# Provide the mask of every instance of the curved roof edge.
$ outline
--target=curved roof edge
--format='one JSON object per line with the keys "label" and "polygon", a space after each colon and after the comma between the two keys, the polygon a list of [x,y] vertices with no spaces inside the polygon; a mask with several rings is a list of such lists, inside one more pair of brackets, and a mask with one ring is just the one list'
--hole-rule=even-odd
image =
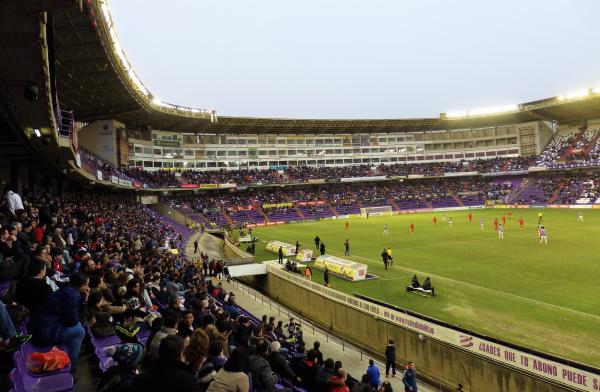
{"label": "curved roof edge", "polygon": [[[223,116],[217,119],[216,111],[211,109],[196,109],[163,102],[145,87],[129,62],[117,36],[107,0],[93,0],[88,2],[91,12],[74,14],[72,10],[60,19],[57,34],[60,47],[57,53],[58,70],[61,87],[58,92],[74,110],[78,120],[89,121],[104,118],[113,118],[132,127],[150,126],[154,129],[169,131],[218,132],[242,133],[247,132],[344,132],[387,132],[431,130],[490,126],[541,120],[571,123],[600,116],[600,88],[586,89],[558,96],[520,104],[455,112],[441,113],[436,117],[409,119],[340,119],[262,118]],[[81,67],[81,62],[88,62],[93,69]],[[83,45],[90,54],[81,54]],[[102,51],[101,56],[97,50],[98,46]]]}

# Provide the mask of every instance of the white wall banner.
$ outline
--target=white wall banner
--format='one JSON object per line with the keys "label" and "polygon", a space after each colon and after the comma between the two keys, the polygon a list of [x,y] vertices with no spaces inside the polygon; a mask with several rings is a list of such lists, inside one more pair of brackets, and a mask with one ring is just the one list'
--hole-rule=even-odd
{"label": "white wall banner", "polygon": [[463,172],[445,172],[444,175],[446,177],[454,177],[469,176],[473,176],[479,174],[479,172],[477,171],[467,171]]}
{"label": "white wall banner", "polygon": [[133,186],[131,181],[119,178],[118,181],[119,185],[121,185],[131,187]]}
{"label": "white wall banner", "polygon": [[98,170],[97,169],[96,174],[97,179],[101,181],[102,179],[103,181],[103,175],[102,171]]}
{"label": "white wall banner", "polygon": [[323,296],[376,317],[436,340],[444,342],[455,347],[531,374],[538,377],[562,384],[575,390],[584,391],[600,391],[600,375],[531,354],[457,330],[385,307],[369,301],[363,300],[327,287],[307,279],[300,275],[287,272],[276,262],[267,262],[267,268],[268,272]]}
{"label": "white wall banner", "polygon": [[119,178],[116,176],[112,175],[111,178],[111,182],[115,184],[119,184]]}
{"label": "white wall banner", "polygon": [[434,208],[431,210],[437,212],[452,211],[467,210],[471,208],[467,207],[464,207],[466,206],[460,207],[450,207]]}
{"label": "white wall banner", "polygon": [[385,180],[387,176],[373,176],[371,177],[359,177],[341,178],[340,181],[343,182],[351,182],[366,181]]}

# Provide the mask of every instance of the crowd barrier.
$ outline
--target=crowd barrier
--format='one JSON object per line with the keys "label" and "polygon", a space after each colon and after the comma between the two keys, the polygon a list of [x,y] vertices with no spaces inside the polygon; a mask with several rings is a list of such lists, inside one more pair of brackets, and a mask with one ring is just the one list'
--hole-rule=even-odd
{"label": "crowd barrier", "polygon": [[398,358],[417,362],[421,371],[434,378],[449,385],[461,383],[466,391],[559,391],[563,390],[600,391],[600,369],[595,368],[489,338],[414,315],[373,302],[357,298],[288,272],[269,264],[267,281],[263,288],[272,297],[320,323],[360,344],[371,348],[376,352],[384,350],[388,339],[393,338],[399,347]]}

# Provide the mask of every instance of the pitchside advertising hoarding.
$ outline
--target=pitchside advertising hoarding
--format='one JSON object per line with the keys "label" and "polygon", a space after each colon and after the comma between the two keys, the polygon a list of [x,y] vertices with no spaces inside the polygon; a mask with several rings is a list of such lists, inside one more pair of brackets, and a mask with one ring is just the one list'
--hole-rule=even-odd
{"label": "pitchside advertising hoarding", "polygon": [[340,181],[343,182],[351,182],[368,181],[381,180],[385,180],[387,176],[373,176],[369,177],[355,177],[341,178]]}
{"label": "pitchside advertising hoarding", "polygon": [[575,390],[584,391],[600,391],[600,374],[594,373],[528,353],[479,337],[412,316],[393,309],[351,296],[296,275],[282,270],[279,266],[268,262],[267,271],[277,276],[330,299],[372,315],[372,316],[402,327],[436,340],[449,344],[454,347],[528,373],[536,377],[559,383]]}

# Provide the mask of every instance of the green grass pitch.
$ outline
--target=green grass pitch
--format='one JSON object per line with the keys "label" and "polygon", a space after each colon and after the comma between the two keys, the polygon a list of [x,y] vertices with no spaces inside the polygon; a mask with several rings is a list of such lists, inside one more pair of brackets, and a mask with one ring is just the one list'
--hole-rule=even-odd
{"label": "green grass pitch", "polygon": [[[584,210],[584,223],[578,222],[576,210],[534,209],[487,209],[473,210],[473,223],[467,223],[467,211],[445,212],[446,216],[454,218],[453,228],[441,222],[442,213],[428,213],[349,219],[350,231],[344,231],[345,220],[329,220],[255,228],[257,239],[257,261],[274,260],[277,256],[264,250],[265,241],[276,240],[292,243],[298,240],[302,248],[310,247],[315,251],[313,238],[317,235],[326,243],[326,254],[344,257],[344,240],[350,239],[351,260],[367,264],[369,272],[378,275],[379,279],[361,282],[349,282],[332,276],[331,283],[335,288],[348,293],[357,292],[490,336],[581,362],[597,366],[600,362],[600,210]],[[434,298],[426,298],[404,291],[415,272],[421,281],[429,275],[438,295]],[[493,218],[500,217],[512,210],[512,219],[507,221],[503,241],[493,229]],[[548,245],[539,245],[537,235],[537,215],[543,213],[544,224],[548,233]],[[384,270],[380,255],[386,246],[392,246],[395,263],[388,271]],[[521,215],[525,220],[525,230],[520,232],[517,220]],[[322,273],[313,269],[315,280],[322,282]],[[383,236],[383,225],[388,223],[389,236]],[[485,218],[485,228],[480,230],[479,217]],[[415,226],[415,234],[408,232],[411,221]],[[431,221],[434,215],[439,219],[435,227]]]}

